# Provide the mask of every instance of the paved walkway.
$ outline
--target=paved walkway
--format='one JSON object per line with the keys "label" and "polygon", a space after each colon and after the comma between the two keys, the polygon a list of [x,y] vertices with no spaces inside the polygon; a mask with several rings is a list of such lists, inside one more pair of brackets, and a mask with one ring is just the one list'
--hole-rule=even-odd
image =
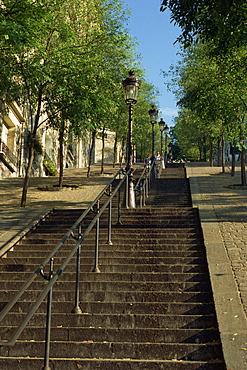
{"label": "paved walkway", "polygon": [[[227,369],[238,370],[247,370],[247,364],[247,222],[247,189],[242,190],[238,188],[229,188],[230,185],[240,184],[240,172],[238,167],[235,177],[230,177],[230,169],[226,167],[226,173],[222,174],[219,167],[209,167],[208,163],[190,163],[186,165],[192,193],[193,205],[199,208],[211,277],[214,296],[224,352],[227,364]],[[20,236],[24,233],[52,208],[63,208],[67,207],[80,208],[85,208],[94,200],[118,169],[107,166],[104,177],[99,175],[100,170],[99,166],[93,166],[91,177],[86,178],[86,169],[66,169],[64,183],[79,186],[78,190],[52,191],[44,191],[37,188],[58,184],[58,177],[40,178],[31,178],[27,199],[27,208],[19,208],[23,179],[19,178],[0,180],[0,250],[16,242]]]}
{"label": "paved walkway", "polygon": [[[196,179],[198,186],[198,191],[193,191],[195,207],[199,203],[205,205],[211,205],[215,213],[223,242],[225,246],[233,272],[237,282],[242,302],[247,314],[247,189],[238,189],[238,187],[230,188],[233,186],[241,183],[239,168],[235,176],[231,177],[229,168],[226,169],[226,173],[221,173],[221,167],[216,167],[210,168],[205,162],[199,166],[193,163],[187,165],[187,173],[189,178],[193,181]],[[194,198],[197,193],[197,199]]]}
{"label": "paved walkway", "polygon": [[247,243],[247,189],[240,189],[237,185],[241,184],[239,167],[234,178],[230,174],[230,168],[226,168],[226,173],[221,173],[221,167],[216,167],[210,168],[207,163],[192,163],[187,165],[187,175],[190,180],[193,206],[198,207],[200,215],[207,255],[216,310],[227,369],[238,370],[247,370],[247,364]]}

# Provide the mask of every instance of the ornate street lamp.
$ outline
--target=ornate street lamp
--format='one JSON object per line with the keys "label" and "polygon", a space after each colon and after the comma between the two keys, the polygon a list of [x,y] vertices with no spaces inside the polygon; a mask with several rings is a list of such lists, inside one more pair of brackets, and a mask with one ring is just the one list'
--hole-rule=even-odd
{"label": "ornate street lamp", "polygon": [[129,72],[129,77],[122,81],[123,86],[124,90],[125,100],[126,104],[129,105],[129,115],[128,138],[128,156],[127,160],[126,171],[131,169],[131,173],[129,174],[128,181],[128,185],[126,189],[126,208],[135,208],[135,196],[133,178],[133,153],[132,130],[132,123],[133,105],[137,103],[138,91],[142,82],[136,78],[134,74],[134,70]]}
{"label": "ornate street lamp", "polygon": [[[163,119],[162,117],[159,123],[159,126],[161,134],[161,154],[163,157],[163,133],[165,133],[165,161],[166,163],[167,151],[167,135],[169,131],[169,128]],[[164,161],[162,161],[162,166],[164,169]]]}
{"label": "ornate street lamp", "polygon": [[152,125],[152,160],[154,160],[154,155],[155,157],[154,150],[154,126],[157,122],[158,114],[158,110],[156,110],[155,105],[152,105],[152,109],[149,110],[148,113],[150,117],[150,122]]}

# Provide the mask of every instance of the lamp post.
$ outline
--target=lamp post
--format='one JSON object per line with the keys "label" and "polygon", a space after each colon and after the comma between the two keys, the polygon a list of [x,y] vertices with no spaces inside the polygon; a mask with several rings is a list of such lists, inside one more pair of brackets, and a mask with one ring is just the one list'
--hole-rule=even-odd
{"label": "lamp post", "polygon": [[128,137],[128,146],[126,171],[131,170],[128,179],[128,186],[126,189],[126,205],[125,203],[126,208],[135,208],[135,198],[133,178],[133,153],[132,130],[132,125],[133,105],[137,103],[138,91],[142,82],[136,78],[134,74],[134,70],[129,72],[129,77],[122,81],[123,86],[124,90],[125,100],[126,103],[129,107],[129,114]]}
{"label": "lamp post", "polygon": [[[163,119],[162,117],[159,123],[159,126],[161,134],[161,154],[163,157],[163,134],[164,132],[166,136],[165,137],[165,161],[166,163],[167,149],[167,136],[169,129],[169,128]],[[164,168],[165,167],[164,162],[164,158],[162,161],[162,168]]]}
{"label": "lamp post", "polygon": [[155,105],[152,105],[152,109],[149,110],[148,113],[150,117],[150,122],[152,126],[152,159],[153,161],[155,156],[154,151],[154,126],[157,121],[158,114],[158,110],[156,110]]}

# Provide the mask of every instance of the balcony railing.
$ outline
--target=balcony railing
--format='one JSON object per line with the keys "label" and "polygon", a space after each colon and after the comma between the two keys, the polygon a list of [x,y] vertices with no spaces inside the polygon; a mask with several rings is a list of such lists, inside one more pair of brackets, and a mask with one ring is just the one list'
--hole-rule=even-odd
{"label": "balcony railing", "polygon": [[0,139],[0,159],[12,173],[16,171],[17,163],[17,158],[11,151],[5,143]]}

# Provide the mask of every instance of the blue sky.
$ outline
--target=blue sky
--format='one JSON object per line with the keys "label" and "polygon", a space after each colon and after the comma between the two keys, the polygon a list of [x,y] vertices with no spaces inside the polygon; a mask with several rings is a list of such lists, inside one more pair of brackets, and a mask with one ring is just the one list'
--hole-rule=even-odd
{"label": "blue sky", "polygon": [[146,79],[161,91],[158,100],[160,113],[159,118],[163,118],[169,126],[173,125],[172,121],[177,112],[176,102],[173,94],[168,92],[164,84],[165,80],[161,71],[163,70],[167,72],[172,64],[176,64],[179,58],[176,54],[179,50],[178,44],[172,45],[180,33],[179,28],[170,23],[170,14],[167,10],[162,13],[159,11],[161,0],[123,0],[132,11],[127,27],[130,35],[137,39],[138,43],[137,50],[142,56],[142,64],[146,72]]}

